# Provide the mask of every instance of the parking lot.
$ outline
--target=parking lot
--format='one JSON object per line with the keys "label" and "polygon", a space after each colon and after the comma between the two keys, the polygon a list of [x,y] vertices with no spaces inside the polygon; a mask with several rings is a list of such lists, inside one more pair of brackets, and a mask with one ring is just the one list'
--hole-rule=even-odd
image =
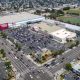
{"label": "parking lot", "polygon": [[60,49],[65,50],[68,48],[63,44],[59,43],[53,40],[53,37],[51,35],[44,31],[38,30],[40,31],[35,31],[33,27],[29,26],[28,27],[24,27],[15,29],[11,29],[7,30],[8,35],[12,37],[23,44],[23,47],[24,45],[27,50],[25,51],[32,50],[37,51],[42,49],[43,48],[47,48],[51,50],[62,50]]}

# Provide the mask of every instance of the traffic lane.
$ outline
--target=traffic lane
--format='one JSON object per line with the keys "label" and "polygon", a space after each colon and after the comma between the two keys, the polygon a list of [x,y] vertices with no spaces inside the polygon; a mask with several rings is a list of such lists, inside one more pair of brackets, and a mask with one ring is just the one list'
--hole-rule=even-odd
{"label": "traffic lane", "polygon": [[69,56],[71,60],[71,57],[72,59],[74,55],[74,58],[77,54],[77,58],[79,54],[80,56],[80,46],[76,47],[76,48],[71,50],[68,52],[61,55],[57,58],[55,60],[56,63],[59,63],[63,60],[68,58]]}
{"label": "traffic lane", "polygon": [[26,74],[25,76],[25,80],[52,80],[52,78],[46,73],[42,71],[36,70],[35,70],[31,72]]}
{"label": "traffic lane", "polygon": [[[68,54],[67,54],[69,57],[70,53],[75,53],[76,55],[75,50],[77,51],[79,50],[79,47],[77,48],[75,50],[68,52]],[[73,59],[73,57],[72,58]],[[68,54],[69,54],[69,55]],[[72,55],[71,56],[72,56]]]}
{"label": "traffic lane", "polygon": [[29,69],[18,59],[12,54],[9,54],[8,57],[11,61],[15,68],[16,68],[18,72],[22,72],[26,70],[29,71]]}
{"label": "traffic lane", "polygon": [[[26,65],[25,66],[23,66],[24,64],[18,60],[18,61],[17,60],[15,60],[15,57],[12,52],[12,53],[8,55],[9,52],[11,52],[11,50],[10,47],[7,46],[7,45],[3,46],[5,51],[6,51],[6,55],[12,62],[15,63],[14,65],[14,67],[16,67],[17,68],[19,72],[20,71],[21,72],[22,71],[23,72],[26,66],[26,69],[27,69]],[[16,62],[18,63],[16,64]],[[16,66],[18,66],[18,68]],[[22,68],[21,68],[22,67]],[[20,69],[19,69],[20,68]]]}
{"label": "traffic lane", "polygon": [[[20,66],[24,64],[21,64],[21,62],[14,58],[16,57],[13,55],[13,53],[8,54],[11,50],[9,46],[6,46],[6,50],[8,58],[9,58],[16,67],[20,73],[21,72],[26,71],[22,69],[24,69],[23,65],[22,67]],[[41,78],[42,78],[42,79],[40,80],[45,79],[43,78],[41,77],[43,77],[43,73],[40,77]],[[37,78],[39,78],[37,75],[36,79],[37,80]],[[48,79],[48,80],[51,80],[49,79],[47,77],[47,79],[46,80]],[[33,76],[35,77],[34,74]]]}
{"label": "traffic lane", "polygon": [[28,59],[27,59],[26,55],[25,55],[21,52],[20,51],[15,54],[15,55],[19,57],[19,58],[23,58],[22,59],[25,63],[23,64],[26,64],[32,67],[32,66],[36,66],[35,67],[37,66],[33,63]]}
{"label": "traffic lane", "polygon": [[[74,60],[75,59],[77,59],[78,55],[76,53],[75,56],[74,54],[72,58],[72,54],[68,59],[63,59],[65,60],[61,63],[57,63],[57,65],[51,66],[50,68],[48,67],[49,68],[45,68],[53,74],[57,71],[61,69],[61,68],[65,68],[65,64],[70,62]],[[77,56],[76,57],[76,55],[77,55]]]}
{"label": "traffic lane", "polygon": [[[16,56],[20,58],[21,57],[22,57],[21,55],[23,55],[23,60],[24,63],[26,63],[26,65],[33,66],[37,66],[35,64],[28,60],[25,56],[25,54],[24,56],[23,53],[20,51],[13,53],[17,55]],[[12,48],[14,52],[15,50],[16,52],[15,47],[11,46],[8,41],[7,46],[9,49],[10,47],[12,51]],[[6,41],[4,39],[1,40]]]}
{"label": "traffic lane", "polygon": [[[76,49],[72,50],[69,52],[68,52],[67,56],[65,53],[63,57],[62,56],[58,59],[54,65],[55,66],[49,67],[51,66],[45,68],[52,73],[52,74],[61,69],[62,68],[64,68],[66,63],[73,61],[75,58],[76,60],[79,55],[80,57],[80,47],[78,47],[76,51]],[[65,57],[64,58],[64,59],[61,58]]]}
{"label": "traffic lane", "polygon": [[[20,51],[16,53],[16,52],[11,53],[14,54],[13,56],[15,57],[16,56],[17,58],[21,58],[21,55],[23,55],[23,61],[26,62],[26,65],[29,64],[29,67],[31,65],[31,66],[34,66],[34,64],[28,60],[23,54],[23,53],[21,53]],[[8,50],[8,53],[10,51],[11,52],[11,46],[8,46],[8,44],[7,45],[3,45],[6,50],[6,52]],[[7,47],[5,48],[5,47]],[[3,42],[3,41],[2,41]],[[7,48],[7,49],[6,48]],[[15,54],[16,54],[16,55]],[[15,55],[15,56],[14,55]]]}
{"label": "traffic lane", "polygon": [[19,66],[17,62],[16,64],[16,60],[15,57],[14,57],[9,54],[8,55],[9,51],[4,47],[6,54],[6,56],[12,63],[17,70],[17,71],[21,71],[20,67]]}
{"label": "traffic lane", "polygon": [[21,52],[15,53],[14,54],[25,66],[26,64],[26,66],[29,70],[33,70],[37,68],[37,66],[28,59],[24,56],[26,55],[22,55],[24,54],[20,51]]}

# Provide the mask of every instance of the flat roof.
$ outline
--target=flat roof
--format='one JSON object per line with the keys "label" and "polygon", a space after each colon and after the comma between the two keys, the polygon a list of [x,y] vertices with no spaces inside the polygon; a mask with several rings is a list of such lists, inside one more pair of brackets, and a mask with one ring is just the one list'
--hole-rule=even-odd
{"label": "flat roof", "polygon": [[74,69],[79,72],[80,72],[80,60],[77,64],[76,62],[76,65],[73,66],[73,70]]}
{"label": "flat roof", "polygon": [[54,32],[51,33],[52,35],[58,37],[62,39],[67,38],[71,38],[77,35],[76,34],[76,33],[69,31],[65,29],[62,29],[58,30]]}
{"label": "flat roof", "polygon": [[18,13],[14,13],[9,15],[1,16],[0,17],[0,24],[8,23],[19,22],[27,20],[37,19],[38,18],[42,18],[42,16],[40,16],[32,14],[25,12],[22,12]]}
{"label": "flat roof", "polygon": [[70,24],[65,23],[65,26],[64,27],[68,29],[79,31],[80,31],[80,26],[78,26]]}
{"label": "flat roof", "polygon": [[48,19],[43,21],[46,21],[44,22],[50,23],[51,23],[51,24],[56,22],[57,23],[60,25],[63,25],[61,27],[65,28],[76,31],[80,31],[80,26],[70,24],[58,21],[54,20],[50,20]]}
{"label": "flat roof", "polygon": [[32,25],[36,28],[41,28],[42,31],[46,31],[45,30],[49,33],[62,29],[62,28],[54,24],[50,24],[45,22],[39,22],[41,23],[36,23]]}
{"label": "flat roof", "polygon": [[80,26],[75,25],[62,22],[58,21],[55,22],[62,24],[64,26],[61,26],[67,29],[69,29],[75,31],[80,31]]}

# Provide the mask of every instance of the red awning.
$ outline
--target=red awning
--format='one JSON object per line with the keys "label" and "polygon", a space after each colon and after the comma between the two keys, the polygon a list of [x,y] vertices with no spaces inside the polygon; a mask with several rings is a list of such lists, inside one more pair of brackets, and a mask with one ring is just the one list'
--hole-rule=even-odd
{"label": "red awning", "polygon": [[0,24],[0,30],[4,30],[8,28],[8,23],[3,23],[5,24]]}

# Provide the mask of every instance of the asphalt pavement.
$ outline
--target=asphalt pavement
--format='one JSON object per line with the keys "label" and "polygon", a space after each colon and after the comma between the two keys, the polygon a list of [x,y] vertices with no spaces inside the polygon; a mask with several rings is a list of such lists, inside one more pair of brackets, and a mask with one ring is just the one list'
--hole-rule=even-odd
{"label": "asphalt pavement", "polygon": [[15,47],[11,46],[10,43],[7,42],[6,44],[6,40],[5,40],[1,38],[0,39],[0,45],[1,47],[0,48],[3,48],[5,50],[7,58],[9,58],[11,61],[14,67],[16,68],[17,72],[19,72],[25,80],[53,80],[53,78],[56,72],[62,68],[64,68],[66,63],[73,61],[73,60],[78,58],[80,55],[80,46],[77,47],[72,49],[67,52],[66,52],[58,57],[57,59],[56,57],[55,63],[53,66],[51,63],[49,67],[41,66],[43,67],[38,67],[33,63],[25,57],[25,56],[21,51],[17,52],[16,53]]}

